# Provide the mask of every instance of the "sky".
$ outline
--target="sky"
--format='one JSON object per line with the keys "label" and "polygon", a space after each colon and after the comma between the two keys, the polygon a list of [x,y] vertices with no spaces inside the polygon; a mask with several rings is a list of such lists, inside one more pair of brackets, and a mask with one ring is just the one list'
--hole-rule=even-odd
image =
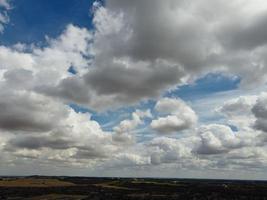
{"label": "sky", "polygon": [[0,175],[40,175],[156,177],[245,179],[267,179],[267,55],[267,3],[263,0],[234,0],[230,1],[218,0],[146,0],[140,1],[120,0],[97,1],[93,0],[0,0]]}

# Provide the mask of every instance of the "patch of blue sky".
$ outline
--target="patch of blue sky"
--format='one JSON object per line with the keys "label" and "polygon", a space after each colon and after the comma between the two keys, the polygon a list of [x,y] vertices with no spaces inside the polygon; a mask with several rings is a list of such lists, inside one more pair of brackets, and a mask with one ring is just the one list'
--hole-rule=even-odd
{"label": "patch of blue sky", "polygon": [[165,96],[170,97],[178,97],[186,101],[192,101],[197,100],[201,98],[205,98],[208,96],[216,93],[228,91],[237,89],[239,84],[241,80],[238,76],[227,76],[223,74],[217,73],[210,73],[195,81],[195,83],[181,86],[174,90],[167,92]]}
{"label": "patch of blue sky", "polygon": [[120,121],[124,120],[125,119],[131,119],[131,113],[135,111],[135,107],[131,106],[118,109],[114,110],[110,110],[105,112],[97,112],[87,108],[85,106],[81,106],[76,104],[69,104],[69,105],[75,112],[80,113],[89,113],[91,116],[91,120],[97,121],[105,131],[111,131],[113,127],[120,123]]}
{"label": "patch of blue sky", "polygon": [[[167,93],[165,96],[170,97],[179,97],[188,102],[189,105],[196,111],[199,116],[199,121],[202,123],[223,122],[224,117],[214,112],[214,107],[215,105],[213,101],[211,102],[205,99],[218,94],[235,90],[240,82],[240,78],[236,77],[229,77],[219,74],[209,74],[197,80],[194,84],[182,86],[175,90]],[[104,130],[110,131],[115,126],[119,124],[121,120],[127,119],[131,119],[131,113],[138,109],[143,110],[150,109],[150,110],[155,119],[159,116],[154,107],[157,101],[153,100],[148,100],[142,102],[136,106],[124,107],[116,110],[108,111],[104,113],[98,112],[94,112],[86,108],[76,105],[70,105],[76,112],[88,112],[92,114],[91,119],[96,121],[102,126]],[[143,124],[137,128],[142,129],[149,125],[152,119],[146,118]],[[206,112],[208,108],[209,112]],[[200,100],[203,99],[203,101]]]}
{"label": "patch of blue sky", "polygon": [[70,66],[68,70],[69,73],[74,75],[78,73],[77,72],[73,66]]}
{"label": "patch of blue sky", "polygon": [[236,126],[229,124],[228,125],[231,129],[233,132],[238,132],[238,128]]}
{"label": "patch of blue sky", "polygon": [[[114,110],[109,110],[105,112],[96,112],[85,107],[86,106],[82,106],[75,104],[69,104],[70,107],[76,112],[86,113],[90,113],[91,115],[91,119],[97,121],[101,126],[104,130],[108,131],[112,130],[113,127],[119,124],[122,120],[127,119],[131,119],[132,117],[132,113],[136,111],[137,109],[141,110],[145,110],[149,109],[154,117],[158,115],[157,114],[153,108],[154,108],[156,101],[152,100],[146,100],[148,101],[141,102],[139,105],[135,106],[128,106],[124,107]],[[144,124],[141,125],[140,128],[143,128],[150,124],[151,120],[152,119],[146,118],[144,120]]]}
{"label": "patch of blue sky", "polygon": [[[241,79],[237,76],[228,76],[224,74],[218,73],[210,73],[202,77],[197,80],[192,84],[190,84],[178,87],[176,90],[169,91],[165,96],[170,97],[178,97],[182,99],[188,103],[196,113],[198,115],[199,123],[204,124],[217,123],[221,124],[225,124],[225,117],[219,113],[216,112],[216,108],[223,104],[223,102],[231,97],[233,92],[234,93],[240,90],[238,89]],[[233,130],[235,130],[233,126]]]}
{"label": "patch of blue sky", "polygon": [[11,45],[19,42],[28,44],[33,43],[41,46],[41,44],[46,42],[45,37],[46,35],[50,37],[54,38],[61,34],[68,24],[72,24],[89,29],[93,29],[92,18],[92,13],[90,12],[90,8],[94,0],[20,0],[15,2],[11,1],[13,8],[9,12],[10,23],[6,26],[3,34],[0,34],[0,40],[1,44],[6,45]]}
{"label": "patch of blue sky", "polygon": [[75,112],[80,113],[89,113],[93,114],[95,113],[91,110],[83,106],[82,106],[75,104],[69,104],[69,105]]}
{"label": "patch of blue sky", "polygon": [[95,113],[92,117],[91,119],[96,121],[101,125],[102,129],[106,131],[110,131],[123,120],[127,119],[131,119],[132,108],[122,108],[122,109],[118,109],[113,111],[108,111],[104,113]]}

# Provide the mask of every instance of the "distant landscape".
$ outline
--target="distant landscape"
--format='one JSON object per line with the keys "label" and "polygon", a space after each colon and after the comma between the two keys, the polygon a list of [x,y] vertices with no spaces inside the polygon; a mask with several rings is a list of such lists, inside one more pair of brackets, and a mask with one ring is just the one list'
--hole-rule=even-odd
{"label": "distant landscape", "polygon": [[192,199],[267,199],[267,181],[250,181],[228,180],[213,180],[181,179],[165,179],[143,178],[109,178],[75,177],[56,177],[33,176],[29,177],[0,177],[0,199],[17,200],[25,199],[32,200],[61,200],[66,199],[73,200],[110,200],[115,199],[122,200],[126,199],[135,200],[139,199],[146,200],[153,200]]}
{"label": "distant landscape", "polygon": [[0,0],[0,200],[212,200],[267,200],[267,0]]}

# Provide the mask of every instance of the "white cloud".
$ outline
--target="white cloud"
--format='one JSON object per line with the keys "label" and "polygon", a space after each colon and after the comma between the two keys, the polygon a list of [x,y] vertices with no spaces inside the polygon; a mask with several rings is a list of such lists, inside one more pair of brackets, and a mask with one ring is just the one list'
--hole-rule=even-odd
{"label": "white cloud", "polygon": [[151,123],[151,128],[161,133],[169,133],[176,132],[191,128],[195,125],[197,121],[197,117],[194,111],[187,105],[182,100],[178,99],[162,98],[164,99],[159,100],[155,106],[155,109],[161,114],[167,114],[167,116],[161,117],[157,118],[159,119],[154,119]]}
{"label": "white cloud", "polygon": [[143,111],[139,110],[136,110],[136,111],[132,113],[132,119],[127,119],[120,122],[118,126],[117,126],[112,129],[116,132],[115,133],[113,136],[113,140],[116,142],[133,142],[135,139],[133,134],[130,133],[140,125],[143,124],[143,119],[146,118],[151,118],[152,116],[150,110]]}
{"label": "white cloud", "polygon": [[152,129],[156,130],[161,133],[165,133],[176,132],[189,128],[190,126],[185,123],[185,121],[174,115],[168,115],[170,116],[162,117],[152,121],[151,124]]}
{"label": "white cloud", "polygon": [[232,99],[224,103],[224,105],[218,109],[218,111],[223,113],[227,115],[227,116],[240,115],[246,115],[251,113],[251,110],[254,105],[256,102],[257,96],[241,96],[235,99]]}
{"label": "white cloud", "polygon": [[258,97],[256,95],[252,95],[250,96],[241,96],[233,99],[227,100],[229,101],[224,102],[222,106],[216,109],[217,112],[222,114],[226,117],[227,121],[228,124],[236,126],[239,129],[244,129],[242,130],[248,129],[252,126],[255,121],[255,118],[251,110],[255,104]]}
{"label": "white cloud", "polygon": [[57,162],[64,163],[67,165],[75,165],[75,163],[81,163],[82,167],[88,164],[95,164],[95,160],[100,160],[107,159],[120,149],[120,148],[112,143],[112,133],[104,132],[96,121],[90,120],[88,114],[75,113],[74,111],[69,109],[68,114],[64,119],[59,122],[50,130],[44,130],[44,132],[38,133],[34,132],[26,134],[19,134],[12,136],[12,133],[9,133],[10,137],[4,144],[4,152],[9,153],[10,158],[22,158],[25,156],[44,162],[52,163]]}
{"label": "white cloud", "polygon": [[129,132],[136,128],[139,125],[143,123],[142,120],[144,118],[151,118],[152,116],[149,110],[144,111],[136,110],[136,111],[132,113],[132,119],[130,120],[125,120],[121,121],[119,125],[115,127],[114,126],[114,131],[118,133],[122,133]]}
{"label": "white cloud", "polygon": [[257,139],[258,133],[252,130],[250,131],[252,132],[245,132],[241,131],[237,132],[233,132],[230,127],[224,125],[216,124],[208,124],[210,125],[201,126],[198,131],[198,132],[200,139],[200,143],[196,148],[195,146],[194,152],[198,153],[199,154],[204,154],[208,155],[217,154],[227,153],[232,150],[244,147],[257,145]]}
{"label": "white cloud", "polygon": [[152,147],[151,154],[151,164],[158,165],[164,163],[180,163],[188,158],[194,160],[194,159],[191,153],[192,144],[194,143],[194,137],[190,138],[190,142],[185,139],[176,139],[164,137],[158,137],[160,138],[155,138],[147,144],[151,147]]}
{"label": "white cloud", "polygon": [[7,69],[22,68],[32,70],[33,68],[34,60],[31,54],[29,53],[18,52],[8,47],[4,46],[0,46],[0,61],[1,59],[0,69]]}
{"label": "white cloud", "polygon": [[233,147],[233,148],[239,145],[240,141],[236,138],[234,134],[230,128],[222,125],[209,125],[206,127],[202,127],[200,131],[201,145],[197,148],[196,152],[200,154],[214,154],[223,153],[229,151],[228,147]]}
{"label": "white cloud", "polygon": [[113,167],[116,168],[123,168],[127,167],[131,168],[136,166],[140,167],[141,166],[149,165],[150,163],[150,161],[148,157],[144,157],[140,155],[129,153],[124,153],[116,155],[113,159],[111,159],[106,162],[104,167],[107,168]]}
{"label": "white cloud", "polygon": [[[217,112],[221,112],[225,115],[226,123],[232,125],[237,126],[238,132],[254,132],[255,136],[255,142],[259,145],[263,145],[267,141],[265,133],[267,129],[266,128],[266,107],[267,103],[266,99],[266,92],[262,92],[262,93],[258,95],[246,96],[241,96],[237,98],[228,101],[224,103],[221,107],[217,108]],[[258,135],[261,130],[262,134]]]}

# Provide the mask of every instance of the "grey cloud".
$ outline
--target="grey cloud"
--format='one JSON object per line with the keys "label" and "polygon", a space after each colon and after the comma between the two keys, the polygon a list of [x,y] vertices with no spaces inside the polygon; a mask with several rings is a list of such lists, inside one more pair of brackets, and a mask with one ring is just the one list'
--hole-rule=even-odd
{"label": "grey cloud", "polygon": [[164,99],[161,99],[156,103],[155,108],[159,113],[160,115],[165,114],[165,116],[152,120],[151,125],[150,123],[151,128],[159,132],[160,133],[172,133],[182,131],[188,129],[193,128],[197,121],[197,116],[196,114],[186,103],[179,99],[166,98],[162,98]]}
{"label": "grey cloud", "polygon": [[98,68],[93,69],[84,77],[89,86],[99,95],[117,95],[115,97],[118,101],[131,103],[132,102],[136,102],[142,99],[159,96],[162,90],[166,89],[175,83],[179,82],[179,78],[183,75],[183,71],[177,66],[167,63],[163,61],[157,61],[151,65],[150,63],[142,65],[138,68],[138,66],[128,68],[125,64],[117,65],[111,62],[106,66]]}
{"label": "grey cloud", "polygon": [[[155,98],[161,95],[168,89],[197,78],[206,73],[217,71],[222,71],[239,75],[242,80],[242,85],[251,85],[257,83],[264,83],[266,79],[265,55],[266,55],[264,31],[265,16],[262,12],[246,15],[242,21],[242,13],[238,8],[243,11],[246,5],[220,1],[203,0],[199,2],[189,1],[178,1],[168,0],[163,2],[159,0],[131,1],[111,0],[106,3],[104,7],[98,5],[94,9],[93,22],[96,29],[93,33],[70,25],[58,40],[52,40],[51,47],[43,50],[36,51],[37,59],[41,66],[50,65],[59,65],[66,66],[72,63],[77,63],[79,75],[58,80],[55,85],[38,84],[37,91],[52,96],[56,96],[71,102],[85,105],[96,110],[104,110],[108,108],[134,104],[146,99]],[[59,53],[60,58],[51,63],[47,58],[52,53]],[[257,49],[259,44],[263,44],[261,50]],[[81,51],[75,51],[76,45]],[[239,47],[243,51],[236,51]],[[89,66],[84,69],[84,65]]]}
{"label": "grey cloud", "polygon": [[28,136],[20,137],[22,136],[11,139],[10,142],[9,140],[7,147],[5,147],[5,149],[12,150],[19,148],[24,149],[24,148],[29,149],[35,149],[37,150],[42,148],[61,149],[65,149],[70,148],[73,143],[72,141],[60,138],[56,138],[52,136]]}
{"label": "grey cloud", "polygon": [[[102,31],[97,32],[93,47],[96,49],[96,62],[102,59],[112,60],[112,59],[127,57],[136,62],[143,61],[147,61],[152,62],[158,59],[162,59],[183,66],[186,78],[194,78],[202,74],[212,71],[225,71],[241,76],[242,80],[242,86],[253,85],[253,82],[262,83],[266,81],[266,65],[264,53],[266,50],[262,49],[262,53],[257,51],[257,47],[266,45],[265,22],[266,15],[261,9],[257,12],[254,11],[253,3],[244,1],[240,2],[231,2],[204,0],[196,2],[192,1],[152,1],[148,0],[144,1],[128,1],[112,0],[107,2],[106,7],[106,12],[100,9],[95,12],[96,29]],[[109,28],[108,30],[103,28],[107,20],[110,24],[115,23],[116,29]],[[175,85],[183,78],[181,76],[177,81]],[[103,92],[106,88],[98,89]]]}
{"label": "grey cloud", "polygon": [[254,126],[256,129],[261,130],[265,132],[267,132],[267,119],[264,119],[260,118],[262,119],[257,119]]}
{"label": "grey cloud", "polygon": [[267,94],[265,93],[264,93],[260,95],[256,103],[252,109],[252,111],[254,115],[256,118],[255,125],[254,125],[256,129],[261,130],[265,132],[267,132]]}
{"label": "grey cloud", "polygon": [[222,146],[218,142],[216,145],[215,141],[210,141],[213,139],[203,136],[201,138],[201,144],[197,149],[197,150],[193,152],[196,152],[198,154],[210,155],[217,154],[226,153],[230,151],[231,150]]}
{"label": "grey cloud", "polygon": [[69,77],[64,79],[56,86],[42,86],[35,88],[36,91],[40,93],[47,94],[45,95],[57,97],[67,101],[67,102],[71,102],[81,104],[88,104],[90,101],[90,91],[88,87],[81,78],[78,78],[74,76],[75,77]]}
{"label": "grey cloud", "polygon": [[114,12],[123,12],[126,26],[132,30],[131,35],[127,41],[127,46],[122,43],[116,43],[120,46],[114,50],[116,53],[117,49],[122,51],[118,54],[125,54],[138,60],[153,60],[161,58],[161,59],[174,60],[183,65],[188,67],[196,67],[208,53],[203,51],[203,46],[206,47],[213,44],[208,42],[210,38],[206,38],[209,34],[205,28],[206,24],[201,18],[195,16],[191,13],[186,13],[178,7],[188,9],[184,1],[175,1],[171,0],[162,2],[158,0],[154,1],[146,0],[148,1],[140,1],[136,2],[126,1],[122,3],[121,1],[114,0],[107,3],[107,8]]}
{"label": "grey cloud", "polygon": [[233,22],[230,22],[219,31],[219,37],[222,42],[223,45],[232,50],[246,50],[248,51],[253,49],[257,47],[266,45],[267,41],[266,33],[267,31],[267,25],[266,18],[267,20],[267,15],[264,13],[252,18],[253,19],[247,19],[246,17],[242,20],[239,19],[241,18],[234,19]]}
{"label": "grey cloud", "polygon": [[63,117],[67,114],[67,113],[63,106],[57,103],[52,102],[51,100],[47,99],[40,95],[37,95],[33,93],[21,92],[2,92],[0,95],[0,128],[2,129],[14,131],[35,131],[39,132],[48,131],[52,129],[59,121]]}
{"label": "grey cloud", "polygon": [[12,69],[7,71],[6,71],[3,76],[6,82],[5,84],[10,88],[11,87],[17,89],[24,89],[29,88],[32,86],[32,82],[34,78],[32,71],[23,69]]}
{"label": "grey cloud", "polygon": [[267,118],[267,101],[266,94],[262,94],[264,95],[260,96],[256,103],[252,109],[252,111],[256,117],[261,118]]}
{"label": "grey cloud", "polygon": [[89,147],[86,149],[78,149],[77,153],[71,157],[78,159],[90,159],[103,158],[101,159],[105,158],[108,158],[108,155],[109,153],[103,149],[101,149],[97,147]]}
{"label": "grey cloud", "polygon": [[[186,77],[188,71],[200,71],[204,65],[206,57],[209,55],[213,48],[212,38],[205,28],[206,24],[203,20],[189,12],[184,12],[179,6],[188,8],[183,1],[169,1],[165,2],[159,1],[141,1],[135,2],[127,1],[123,2],[117,1],[111,1],[107,3],[105,8],[99,7],[95,9],[94,17],[94,21],[96,29],[92,45],[94,59],[90,66],[90,68],[84,78],[88,85],[88,89],[97,96],[111,98],[113,102],[120,102],[122,105],[135,103],[141,100],[158,97],[166,90],[182,82],[182,78]],[[94,98],[88,105],[94,105]]]}

